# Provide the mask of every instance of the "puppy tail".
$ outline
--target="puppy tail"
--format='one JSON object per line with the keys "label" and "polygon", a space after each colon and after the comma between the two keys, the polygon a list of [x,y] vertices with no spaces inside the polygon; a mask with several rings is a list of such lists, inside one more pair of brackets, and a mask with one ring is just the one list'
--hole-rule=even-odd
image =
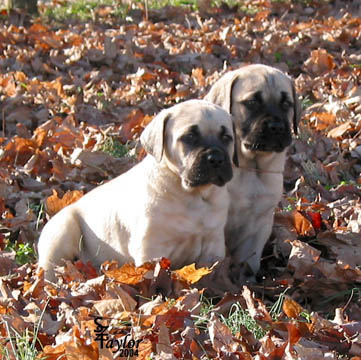
{"label": "puppy tail", "polygon": [[56,280],[54,271],[54,267],[62,264],[62,260],[73,260],[79,257],[80,249],[80,244],[82,235],[75,211],[70,206],[62,210],[53,217],[49,221],[44,228],[39,239],[38,246],[38,252],[39,258],[38,265],[38,269],[43,268],[45,272],[45,279],[53,282]]}

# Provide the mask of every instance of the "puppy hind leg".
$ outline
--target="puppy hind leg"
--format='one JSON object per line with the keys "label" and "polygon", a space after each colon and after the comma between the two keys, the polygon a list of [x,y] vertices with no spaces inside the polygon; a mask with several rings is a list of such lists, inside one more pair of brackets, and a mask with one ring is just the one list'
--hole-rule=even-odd
{"label": "puppy hind leg", "polygon": [[76,219],[76,214],[70,209],[66,208],[51,218],[44,228],[39,239],[38,246],[39,261],[38,262],[38,268],[43,268],[45,271],[45,278],[51,281],[55,281],[54,267],[57,265],[61,265],[62,259],[69,260],[73,260],[80,255],[82,236],[80,227]]}

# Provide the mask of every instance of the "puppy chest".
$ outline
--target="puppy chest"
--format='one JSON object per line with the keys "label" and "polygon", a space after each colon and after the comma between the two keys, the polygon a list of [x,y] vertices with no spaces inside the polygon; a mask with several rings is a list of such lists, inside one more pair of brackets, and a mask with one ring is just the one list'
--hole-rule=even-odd
{"label": "puppy chest", "polygon": [[260,216],[265,213],[270,211],[278,202],[281,196],[283,183],[282,180],[276,177],[271,182],[268,178],[266,182],[253,173],[245,173],[229,185],[228,189],[231,201],[229,210],[229,214],[231,217],[236,216],[246,219],[246,223],[250,215],[255,216]]}

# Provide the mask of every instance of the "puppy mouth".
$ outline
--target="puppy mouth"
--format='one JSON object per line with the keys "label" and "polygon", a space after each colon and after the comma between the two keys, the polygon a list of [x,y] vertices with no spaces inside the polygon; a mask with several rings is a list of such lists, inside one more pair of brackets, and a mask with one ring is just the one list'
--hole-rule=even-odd
{"label": "puppy mouth", "polygon": [[201,186],[209,185],[213,184],[218,186],[221,187],[231,180],[232,176],[219,175],[217,176],[212,177],[214,178],[206,179],[194,179],[184,178],[183,180],[183,184],[184,184],[186,188],[193,188]]}
{"label": "puppy mouth", "polygon": [[194,188],[200,186],[210,185],[213,184],[221,187],[231,180],[233,176],[232,166],[228,158],[222,166],[214,168],[213,166],[209,166],[205,161],[201,161],[189,171],[183,174],[182,181],[186,188]]}
{"label": "puppy mouth", "polygon": [[245,148],[250,151],[272,152],[281,152],[290,144],[284,144],[280,143],[272,144],[259,143],[255,142],[253,143],[249,143],[245,142],[244,145]]}

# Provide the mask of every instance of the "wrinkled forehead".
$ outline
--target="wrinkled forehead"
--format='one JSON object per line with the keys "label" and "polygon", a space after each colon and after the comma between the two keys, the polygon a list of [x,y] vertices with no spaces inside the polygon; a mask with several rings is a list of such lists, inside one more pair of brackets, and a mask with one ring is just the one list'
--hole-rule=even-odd
{"label": "wrinkled forehead", "polygon": [[236,100],[248,99],[260,92],[264,101],[279,100],[283,95],[281,94],[288,94],[289,100],[292,100],[292,84],[289,78],[281,72],[268,72],[256,71],[253,73],[241,74],[236,80],[233,86],[232,93],[233,98],[236,97]]}
{"label": "wrinkled forehead", "polygon": [[220,130],[222,126],[232,132],[232,121],[230,115],[224,110],[215,106],[205,106],[195,103],[194,106],[186,106],[178,107],[171,115],[171,123],[172,131],[176,133],[181,132],[185,132],[189,129],[197,126],[201,133],[205,135],[208,134],[217,134]]}

